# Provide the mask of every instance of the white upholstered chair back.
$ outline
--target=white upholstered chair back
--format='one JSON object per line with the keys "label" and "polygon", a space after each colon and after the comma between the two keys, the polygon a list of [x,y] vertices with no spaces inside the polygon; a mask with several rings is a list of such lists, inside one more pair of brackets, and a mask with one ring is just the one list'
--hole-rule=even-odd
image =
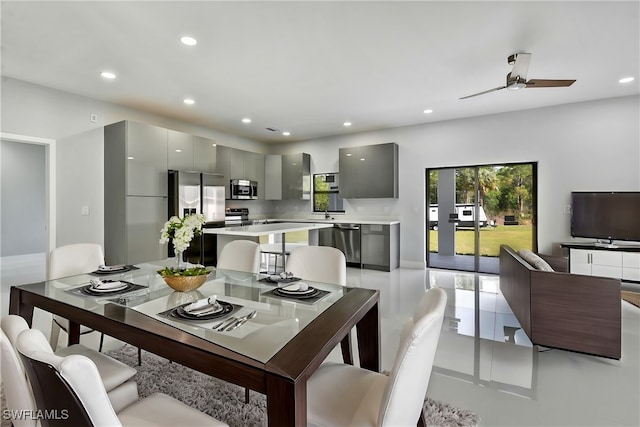
{"label": "white upholstered chair back", "polygon": [[[18,356],[10,340],[3,330],[0,330],[0,349],[1,353],[0,362],[2,381],[6,398],[7,409],[11,411],[28,411],[22,413],[34,413],[37,409],[31,389]],[[34,427],[38,425],[35,417],[17,417],[11,421],[14,427]]]}
{"label": "white upholstered chair back", "polygon": [[[48,279],[51,280],[95,271],[100,265],[104,265],[104,255],[101,245],[93,243],[80,243],[61,246],[51,251],[49,258],[49,262]],[[68,332],[68,320],[58,315],[54,315],[51,327],[50,345],[55,350],[57,346],[59,334],[61,328]],[[80,328],[82,334],[92,332],[92,330],[84,326]]]}
{"label": "white upholstered chair back", "polygon": [[246,240],[233,240],[226,244],[222,249],[217,264],[217,268],[224,269],[246,272],[257,274],[260,272],[261,256],[260,245],[254,241]]}
{"label": "white upholstered chair back", "polygon": [[93,243],[80,243],[76,244],[72,244],[59,247],[51,251],[49,259],[49,268],[48,279],[56,279],[84,273],[88,273],[97,269],[100,265],[104,265],[104,255],[101,245]]}
{"label": "white upholstered chair back", "polygon": [[414,317],[407,320],[401,336],[400,345],[381,403],[379,413],[378,425],[386,426],[415,425],[415,420],[419,418],[421,412],[431,373],[443,321],[447,297],[445,291],[440,288],[431,288],[420,301]]}
{"label": "white upholstered chair back", "polygon": [[[52,377],[58,377],[53,372],[37,369],[38,362],[51,365],[72,390],[80,401],[79,410],[86,412],[93,426],[122,426],[110,402],[96,366],[88,357],[80,355],[71,355],[64,357],[55,355],[41,331],[34,329],[30,329],[18,335],[17,346],[18,352],[30,360],[25,363],[36,399],[40,410],[51,411],[64,409],[52,406],[51,402],[58,398],[65,398],[65,386],[63,381],[52,381]],[[68,408],[72,415],[74,406],[68,402]],[[70,397],[74,394],[66,392]],[[54,392],[58,396],[51,396]],[[75,422],[69,418],[70,423]]]}
{"label": "white upholstered chair back", "polygon": [[293,273],[294,276],[307,280],[334,284],[346,286],[346,258],[342,251],[333,247],[321,246],[300,246],[293,250],[287,259],[285,271]]}

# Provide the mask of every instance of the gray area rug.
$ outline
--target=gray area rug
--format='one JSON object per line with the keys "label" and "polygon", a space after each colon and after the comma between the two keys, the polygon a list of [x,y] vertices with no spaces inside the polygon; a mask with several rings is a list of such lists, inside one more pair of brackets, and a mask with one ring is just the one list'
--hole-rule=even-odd
{"label": "gray area rug", "polygon": [[[140,396],[145,397],[157,392],[163,392],[228,424],[232,427],[266,426],[266,399],[264,395],[251,391],[249,404],[244,403],[244,388],[226,382],[203,374],[175,363],[169,363],[166,359],[143,351],[142,366],[137,366],[137,348],[127,345],[120,349],[108,352],[111,356],[137,369],[138,373],[134,378],[137,382]],[[450,405],[427,398],[424,406],[426,410],[428,426],[477,426],[480,417],[469,411],[456,408]]]}

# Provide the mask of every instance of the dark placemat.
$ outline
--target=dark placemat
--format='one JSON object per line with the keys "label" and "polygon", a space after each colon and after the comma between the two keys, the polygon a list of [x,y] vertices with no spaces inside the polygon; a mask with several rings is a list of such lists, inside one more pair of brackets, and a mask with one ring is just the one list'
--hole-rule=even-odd
{"label": "dark placemat", "polygon": [[102,276],[109,275],[125,273],[126,272],[139,269],[140,268],[132,265],[127,265],[122,269],[110,271],[106,271],[96,270],[88,274],[99,276]]}
{"label": "dark placemat", "polygon": [[97,292],[91,290],[92,285],[88,284],[83,286],[67,290],[68,292],[83,296],[100,297],[112,297],[116,295],[121,295],[127,293],[136,291],[148,288],[145,286],[122,280],[121,280],[119,281],[127,285],[127,287],[110,292]]}
{"label": "dark placemat", "polygon": [[259,280],[260,282],[264,282],[272,284],[277,284],[290,283],[302,280],[301,278],[295,277],[287,278],[283,278],[275,280],[270,277],[266,277]]}
{"label": "dark placemat", "polygon": [[304,295],[292,295],[281,293],[278,288],[276,288],[269,291],[262,293],[261,295],[270,297],[297,301],[303,303],[310,304],[314,304],[325,297],[325,296],[331,292],[318,289],[316,289],[317,293]]}
{"label": "dark placemat", "polygon": [[209,321],[229,316],[241,309],[244,306],[230,303],[225,301],[217,300],[218,303],[223,307],[222,311],[203,316],[192,316],[185,312],[183,308],[192,303],[186,303],[162,312],[157,314],[175,320],[180,320],[190,322],[197,321],[195,322]]}

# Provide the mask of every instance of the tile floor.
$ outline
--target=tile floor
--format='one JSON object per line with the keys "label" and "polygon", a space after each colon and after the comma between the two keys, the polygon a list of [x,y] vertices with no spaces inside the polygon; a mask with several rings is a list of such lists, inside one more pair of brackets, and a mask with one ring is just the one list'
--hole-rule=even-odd
{"label": "tile floor", "polygon": [[[519,328],[517,321],[499,291],[499,277],[444,270],[398,269],[390,273],[348,268],[348,286],[378,289],[381,293],[382,369],[391,369],[398,342],[398,337],[405,319],[411,315],[422,295],[431,287],[443,287],[448,293],[448,304],[428,393],[430,397],[473,411],[481,416],[481,426],[640,426],[640,309],[621,301],[623,317],[623,355],[620,361],[533,346]],[[47,313],[36,311],[34,324],[48,334],[51,325]],[[97,347],[99,334],[89,334],[82,338],[84,344]],[[8,284],[4,279],[2,283],[4,314]],[[120,344],[114,340],[106,342],[106,347],[114,347]],[[8,277],[7,263],[3,263],[3,279]]]}

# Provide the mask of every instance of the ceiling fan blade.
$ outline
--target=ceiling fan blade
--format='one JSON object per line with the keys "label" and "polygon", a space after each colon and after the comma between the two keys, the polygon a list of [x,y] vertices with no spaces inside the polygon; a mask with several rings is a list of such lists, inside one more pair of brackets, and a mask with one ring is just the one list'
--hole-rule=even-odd
{"label": "ceiling fan blade", "polygon": [[526,88],[530,88],[553,87],[565,87],[570,86],[577,80],[564,80],[542,79],[532,79],[526,82]]}
{"label": "ceiling fan blade", "polygon": [[474,94],[460,98],[458,99],[465,99],[481,95],[507,88],[505,87],[507,86],[502,86],[500,87],[499,87],[488,90]]}
{"label": "ceiling fan blade", "polygon": [[511,76],[515,77],[519,77],[521,79],[526,81],[531,55],[530,53],[516,53],[515,56],[515,61],[512,72],[511,71]]}

